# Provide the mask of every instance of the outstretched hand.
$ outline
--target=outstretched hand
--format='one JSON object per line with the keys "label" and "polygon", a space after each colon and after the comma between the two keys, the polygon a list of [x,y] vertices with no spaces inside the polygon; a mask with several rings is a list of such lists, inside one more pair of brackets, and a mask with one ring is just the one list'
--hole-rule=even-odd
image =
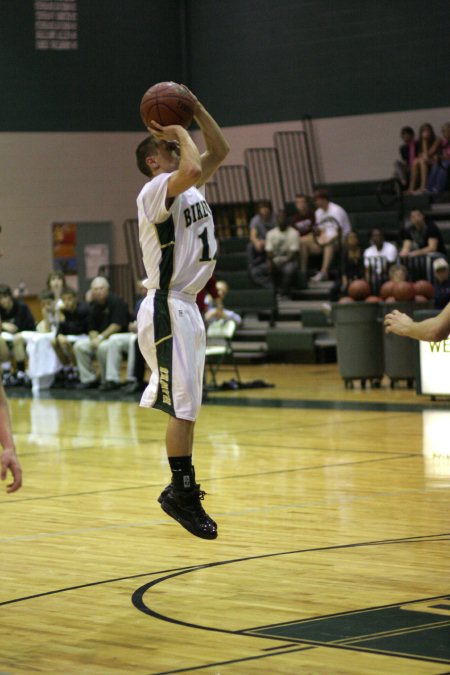
{"label": "outstretched hand", "polygon": [[402,336],[409,336],[409,330],[413,323],[414,323],[411,317],[397,310],[393,310],[393,311],[385,316],[384,322],[386,333],[393,333]]}
{"label": "outstretched hand", "polygon": [[2,481],[7,478],[7,472],[10,471],[13,481],[12,483],[7,484],[6,489],[8,493],[14,492],[20,488],[22,484],[22,470],[18,458],[13,449],[4,449],[0,457],[1,471],[0,476]]}

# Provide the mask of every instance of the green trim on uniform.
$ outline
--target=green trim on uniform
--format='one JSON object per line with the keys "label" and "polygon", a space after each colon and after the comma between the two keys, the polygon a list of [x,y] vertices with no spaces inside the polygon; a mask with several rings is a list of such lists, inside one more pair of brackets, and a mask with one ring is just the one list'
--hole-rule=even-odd
{"label": "green trim on uniform", "polygon": [[175,412],[173,404],[172,387],[172,370],[173,347],[172,326],[168,303],[168,291],[156,290],[154,298],[154,338],[158,368],[159,379],[157,396],[153,407],[161,410],[175,417]]}
{"label": "green trim on uniform", "polygon": [[161,261],[159,267],[160,276],[159,283],[160,290],[169,290],[171,280],[173,275],[174,259],[175,231],[174,221],[172,215],[164,221],[156,224],[157,232],[161,249]]}

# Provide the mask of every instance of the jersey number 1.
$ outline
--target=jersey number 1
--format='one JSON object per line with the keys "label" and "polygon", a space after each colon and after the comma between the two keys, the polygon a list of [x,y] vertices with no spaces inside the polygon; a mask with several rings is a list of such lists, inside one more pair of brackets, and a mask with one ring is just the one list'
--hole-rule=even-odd
{"label": "jersey number 1", "polygon": [[201,262],[209,262],[215,258],[210,257],[210,251],[208,237],[208,230],[206,226],[205,228],[199,236],[202,242],[202,254],[199,260]]}

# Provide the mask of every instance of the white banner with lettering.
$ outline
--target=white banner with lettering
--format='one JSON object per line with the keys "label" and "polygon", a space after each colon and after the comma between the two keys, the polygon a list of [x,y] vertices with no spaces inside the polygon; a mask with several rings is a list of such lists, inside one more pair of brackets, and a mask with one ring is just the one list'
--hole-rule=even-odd
{"label": "white banner with lettering", "polygon": [[427,342],[421,341],[419,346],[421,390],[422,394],[439,395],[450,395],[450,338],[437,342]]}

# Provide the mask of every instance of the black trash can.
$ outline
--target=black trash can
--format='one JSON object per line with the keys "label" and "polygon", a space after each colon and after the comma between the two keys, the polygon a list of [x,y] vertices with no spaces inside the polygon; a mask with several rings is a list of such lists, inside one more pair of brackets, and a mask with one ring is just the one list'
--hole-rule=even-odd
{"label": "black trash can", "polygon": [[347,304],[335,304],[334,309],[334,318],[336,329],[337,351],[337,357],[340,373],[345,383],[346,388],[353,388],[355,379],[361,380],[361,387],[364,389],[368,380],[373,387],[379,387],[384,371],[382,325],[380,315],[380,303],[355,302]]}
{"label": "black trash can", "polygon": [[[396,383],[402,380],[406,380],[408,388],[413,389],[416,373],[416,345],[414,340],[396,335],[391,333],[386,335],[385,330],[383,334],[384,348],[384,372],[390,379],[390,385],[393,389]],[[383,320],[386,315],[396,309],[412,317],[418,309],[423,310],[428,310],[433,307],[432,302],[419,304],[414,302],[397,302],[381,305],[381,313]]]}

